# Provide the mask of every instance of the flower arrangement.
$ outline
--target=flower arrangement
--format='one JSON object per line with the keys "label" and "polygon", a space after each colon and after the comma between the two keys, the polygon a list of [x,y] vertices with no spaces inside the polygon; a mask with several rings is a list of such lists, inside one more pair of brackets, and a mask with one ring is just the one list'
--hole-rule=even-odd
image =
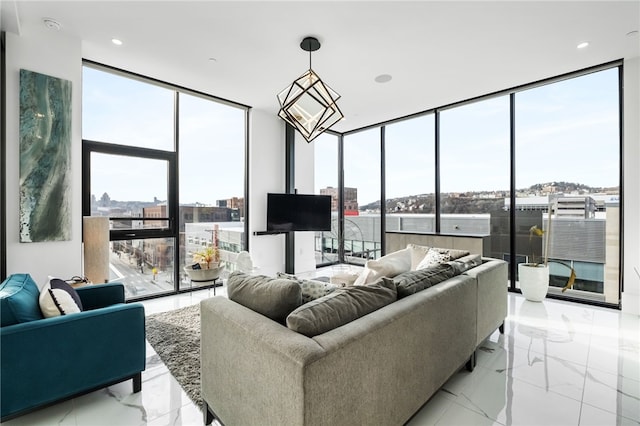
{"label": "flower arrangement", "polygon": [[214,260],[218,259],[218,248],[210,246],[203,249],[193,253],[193,261],[197,263],[206,265],[206,269],[210,269],[211,264]]}

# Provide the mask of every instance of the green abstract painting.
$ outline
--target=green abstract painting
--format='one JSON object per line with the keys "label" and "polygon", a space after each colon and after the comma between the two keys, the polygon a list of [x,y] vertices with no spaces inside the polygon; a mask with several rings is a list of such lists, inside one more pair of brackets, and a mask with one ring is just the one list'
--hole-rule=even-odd
{"label": "green abstract painting", "polygon": [[19,181],[20,189],[19,211],[20,215],[20,242],[64,241],[71,240],[71,82],[57,78],[26,70],[20,70],[20,121],[19,125],[20,175]]}

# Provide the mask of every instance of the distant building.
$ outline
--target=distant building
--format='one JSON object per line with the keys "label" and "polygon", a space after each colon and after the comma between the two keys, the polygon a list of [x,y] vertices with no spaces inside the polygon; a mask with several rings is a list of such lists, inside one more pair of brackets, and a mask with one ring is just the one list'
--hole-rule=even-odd
{"label": "distant building", "polygon": [[[604,211],[608,200],[613,196],[608,196],[604,197],[587,195],[573,195],[555,194],[555,195],[520,197],[516,197],[516,210],[521,211],[537,211],[548,212],[550,203],[557,203],[557,217],[594,218],[596,211]],[[505,210],[510,210],[510,198],[504,198]]]}
{"label": "distant building", "polygon": [[224,207],[238,210],[239,217],[244,217],[244,198],[238,197],[233,197],[229,199],[217,200],[217,207]]}
{"label": "distant building", "polygon": [[568,197],[562,196],[557,198],[557,206],[556,213],[558,217],[571,217],[589,219],[595,217],[596,207],[596,202],[591,196],[574,196]]}
{"label": "distant building", "polygon": [[[345,215],[352,216],[357,216],[359,212],[357,192],[357,188],[345,187],[344,190],[344,200],[343,204]],[[330,187],[320,189],[320,195],[331,195],[331,207],[332,211],[338,211],[338,188]]]}
{"label": "distant building", "polygon": [[[185,206],[183,205],[179,207],[179,218],[178,223],[180,232],[184,232],[185,223],[204,222],[231,222],[240,220],[238,210],[233,208],[212,206]],[[161,228],[167,227],[167,220],[159,220],[168,217],[167,208],[167,204],[154,206],[143,208],[143,217],[148,218],[160,218],[157,221],[145,221],[145,227]]]}

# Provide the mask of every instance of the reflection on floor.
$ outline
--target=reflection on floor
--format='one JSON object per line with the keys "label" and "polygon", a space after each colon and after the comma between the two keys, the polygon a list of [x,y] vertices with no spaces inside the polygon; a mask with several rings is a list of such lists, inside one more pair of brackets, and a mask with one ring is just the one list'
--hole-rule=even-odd
{"label": "reflection on floor", "polygon": [[[412,426],[427,425],[640,425],[640,317],[623,314],[619,311],[553,300],[537,303],[525,301],[520,295],[510,294],[505,336],[495,332],[480,348],[477,367],[471,374],[463,369],[453,376],[407,424]],[[131,395],[131,382],[122,383],[9,421],[5,425],[202,425],[202,416],[154,352],[152,347],[147,345],[147,368],[143,375],[142,392]],[[147,314],[175,309],[197,303],[201,300],[213,296],[213,290],[202,290],[193,293],[168,297],[144,302]],[[217,295],[226,295],[226,287],[216,290]]]}

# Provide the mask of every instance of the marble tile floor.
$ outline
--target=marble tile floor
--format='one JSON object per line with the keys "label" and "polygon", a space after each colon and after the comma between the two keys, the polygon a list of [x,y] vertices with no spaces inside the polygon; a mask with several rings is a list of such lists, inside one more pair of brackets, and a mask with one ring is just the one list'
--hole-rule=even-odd
{"label": "marble tile floor", "polygon": [[[519,295],[510,294],[505,336],[496,332],[485,341],[478,352],[478,365],[472,373],[460,370],[425,404],[407,424],[408,426],[445,425],[640,425],[640,317],[627,315],[615,310],[553,300],[540,303],[529,302]],[[142,392],[132,395],[130,380],[35,412],[4,423],[8,426],[21,425],[106,425],[110,426],[143,425],[202,425],[202,415],[198,408],[192,403],[149,345],[147,349],[147,368],[143,375]],[[197,303],[213,295],[213,290],[203,290],[144,302],[147,314],[175,309]],[[225,287],[216,289],[217,295],[225,295]]]}

